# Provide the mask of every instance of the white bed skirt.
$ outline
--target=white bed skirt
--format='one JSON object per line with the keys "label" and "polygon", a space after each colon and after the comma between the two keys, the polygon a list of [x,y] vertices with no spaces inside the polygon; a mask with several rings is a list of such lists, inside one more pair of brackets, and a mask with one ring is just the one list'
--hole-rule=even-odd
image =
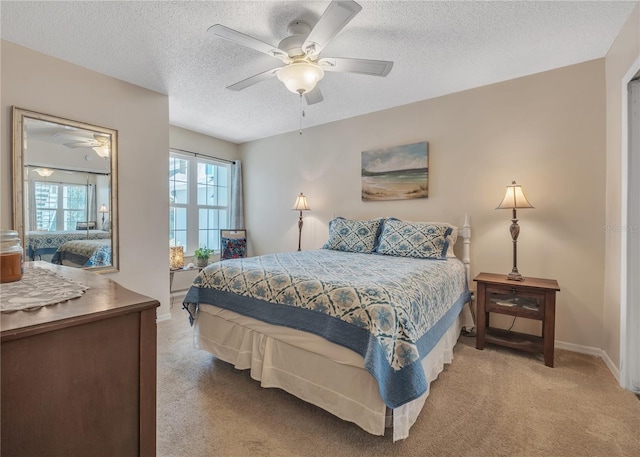
{"label": "white bed skirt", "polygon": [[[369,372],[365,370],[363,358],[355,352],[330,342],[317,335],[281,326],[276,326],[211,305],[201,305],[194,326],[194,341],[196,348],[206,350],[221,360],[231,363],[238,369],[249,369],[252,378],[261,382],[261,386],[280,388],[345,420],[356,424],[369,433],[376,435],[384,435],[386,406],[379,395],[377,382]],[[452,363],[453,350],[463,325],[460,315],[430,353],[421,361],[429,383],[436,379],[446,363]],[[423,407],[429,391],[419,398],[393,410],[393,441],[405,439]],[[464,306],[462,316],[468,311],[468,305]]]}

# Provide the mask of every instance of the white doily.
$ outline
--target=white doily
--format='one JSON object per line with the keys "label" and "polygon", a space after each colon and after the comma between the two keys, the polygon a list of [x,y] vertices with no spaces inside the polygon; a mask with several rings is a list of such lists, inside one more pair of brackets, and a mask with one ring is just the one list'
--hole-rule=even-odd
{"label": "white doily", "polygon": [[25,269],[22,279],[16,282],[4,283],[0,285],[0,312],[14,312],[20,310],[28,311],[55,304],[82,296],[89,287],[77,282],[65,278],[47,269],[35,267]]}

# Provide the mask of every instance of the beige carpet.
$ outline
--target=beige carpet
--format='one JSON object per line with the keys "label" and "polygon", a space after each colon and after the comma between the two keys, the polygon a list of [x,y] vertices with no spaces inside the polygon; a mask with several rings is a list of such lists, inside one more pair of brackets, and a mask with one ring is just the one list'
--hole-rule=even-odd
{"label": "beige carpet", "polygon": [[343,421],[278,389],[264,389],[244,371],[238,371],[207,353],[193,348],[191,332],[185,312],[174,306],[172,321],[158,323],[158,457],[199,456],[239,457],[270,456],[367,457],[392,455],[406,457],[429,456],[640,456],[640,402],[633,393],[621,389],[600,358],[555,349],[555,369],[544,366],[542,358],[494,346],[478,352],[473,338],[461,337],[455,349],[453,364],[448,365],[431,387],[431,394],[408,439],[393,444],[389,431],[384,437],[372,436],[352,424]]}

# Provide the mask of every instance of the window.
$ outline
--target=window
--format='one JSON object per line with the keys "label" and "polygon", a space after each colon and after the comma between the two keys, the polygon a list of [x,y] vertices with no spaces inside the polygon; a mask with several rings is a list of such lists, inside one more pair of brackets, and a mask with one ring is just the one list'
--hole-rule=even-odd
{"label": "window", "polygon": [[83,185],[35,181],[34,186],[35,212],[35,230],[51,231],[62,230],[75,230],[77,222],[87,221],[87,186]]}
{"label": "window", "polygon": [[230,184],[230,166],[226,163],[200,157],[193,157],[171,151],[170,156],[169,176],[170,204],[170,239],[171,245],[180,245],[185,246],[185,254],[190,255],[199,247],[206,247],[219,251],[220,235],[220,229],[229,228]]}

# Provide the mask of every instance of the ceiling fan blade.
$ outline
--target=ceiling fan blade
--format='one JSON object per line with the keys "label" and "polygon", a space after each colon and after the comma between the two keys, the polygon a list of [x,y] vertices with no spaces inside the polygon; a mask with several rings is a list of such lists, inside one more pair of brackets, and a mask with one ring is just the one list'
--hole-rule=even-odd
{"label": "ceiling fan blade", "polygon": [[393,66],[393,62],[389,61],[347,58],[323,58],[318,61],[318,63],[324,71],[356,73],[374,76],[386,76],[391,70]]}
{"label": "ceiling fan blade", "polygon": [[318,103],[323,101],[324,99],[322,94],[318,86],[317,85],[314,89],[309,92],[304,93],[305,100],[308,106],[309,105],[310,105]]}
{"label": "ceiling fan blade", "polygon": [[227,87],[227,89],[238,91],[257,83],[267,79],[275,75],[277,71],[283,67],[278,67],[273,69],[260,73],[238,82]]}
{"label": "ceiling fan blade", "polygon": [[234,42],[244,46],[283,60],[288,57],[286,53],[276,47],[245,34],[229,28],[220,24],[217,24],[209,27],[208,31],[212,32],[217,36]]}
{"label": "ceiling fan blade", "polygon": [[64,146],[71,148],[90,148],[94,146],[98,146],[98,144],[94,144],[91,142],[77,142],[73,143],[64,143]]}
{"label": "ceiling fan blade", "polygon": [[351,0],[333,0],[323,14],[306,39],[302,47],[309,55],[318,55],[327,44],[359,13],[362,8],[359,4]]}

